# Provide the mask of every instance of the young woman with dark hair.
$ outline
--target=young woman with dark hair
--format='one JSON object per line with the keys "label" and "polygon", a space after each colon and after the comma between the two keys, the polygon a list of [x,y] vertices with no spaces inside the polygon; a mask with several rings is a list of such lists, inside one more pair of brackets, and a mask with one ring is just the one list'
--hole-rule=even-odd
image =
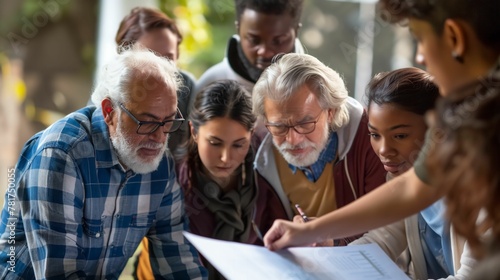
{"label": "young woman with dark hair", "polygon": [[[198,94],[189,117],[190,137],[176,156],[178,180],[185,194],[185,210],[188,217],[191,232],[203,236],[224,240],[263,245],[260,234],[270,227],[276,215],[265,206],[266,203],[280,203],[274,192],[257,187],[253,165],[256,136],[252,135],[256,119],[252,113],[250,95],[241,85],[234,81],[226,80],[212,83]],[[152,278],[151,270],[143,262],[153,258],[155,252],[142,251],[137,269],[139,279]],[[210,279],[224,279],[205,259],[203,263],[208,267]],[[147,240],[142,243],[147,247]]]}
{"label": "young woman with dark hair", "polygon": [[[380,73],[374,77],[367,87],[368,128],[370,132],[372,146],[387,171],[388,180],[396,177],[411,168],[423,144],[427,127],[425,120],[425,113],[433,108],[439,95],[439,91],[436,85],[432,83],[431,76],[424,71],[417,68],[404,68],[388,72]],[[395,223],[369,232],[351,244],[377,243],[412,279],[460,279],[469,276],[474,261],[464,240],[452,230],[444,214],[445,210],[443,200],[439,200],[417,214]]]}

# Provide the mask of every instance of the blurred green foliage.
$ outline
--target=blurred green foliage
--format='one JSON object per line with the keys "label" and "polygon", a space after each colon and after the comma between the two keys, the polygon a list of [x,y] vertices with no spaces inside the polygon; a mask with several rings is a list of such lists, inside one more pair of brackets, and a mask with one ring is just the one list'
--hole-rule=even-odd
{"label": "blurred green foliage", "polygon": [[25,0],[15,3],[2,3],[2,6],[12,6],[8,13],[3,13],[1,17],[0,32],[0,52],[6,53],[11,56],[15,56],[19,55],[16,51],[17,44],[26,44],[27,41],[37,34],[39,28],[43,27],[50,22],[58,21],[62,17],[66,15],[69,6],[71,2],[67,1],[54,2],[35,0]]}
{"label": "blurred green foliage", "polygon": [[234,0],[159,0],[159,7],[167,14],[175,19],[184,37],[182,45],[181,43],[179,64],[180,68],[188,71],[198,77],[209,67],[221,61],[225,55],[226,44],[230,36],[236,32],[234,23],[235,17]]}

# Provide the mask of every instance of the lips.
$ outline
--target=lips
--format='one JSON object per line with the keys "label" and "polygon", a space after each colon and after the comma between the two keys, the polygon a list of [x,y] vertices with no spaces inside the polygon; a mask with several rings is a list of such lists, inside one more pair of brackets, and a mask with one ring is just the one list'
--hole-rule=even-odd
{"label": "lips", "polygon": [[405,162],[401,163],[383,162],[384,168],[387,171],[391,173],[397,173],[401,171],[403,169],[401,168],[404,163]]}
{"label": "lips", "polygon": [[216,172],[221,172],[226,173],[231,172],[233,171],[233,167],[231,166],[215,166],[214,168]]}
{"label": "lips", "polygon": [[256,61],[256,67],[260,69],[264,69],[268,67],[271,63],[271,61],[270,60],[258,59]]}
{"label": "lips", "polygon": [[152,157],[156,156],[161,152],[161,148],[157,149],[145,148],[140,148],[140,152],[145,156]]}
{"label": "lips", "polygon": [[301,148],[299,149],[287,149],[286,151],[290,154],[295,155],[299,155],[304,153],[305,151],[306,150]]}
{"label": "lips", "polygon": [[216,168],[222,170],[229,170],[233,167],[226,167],[222,166],[221,168],[221,166],[217,166]]}

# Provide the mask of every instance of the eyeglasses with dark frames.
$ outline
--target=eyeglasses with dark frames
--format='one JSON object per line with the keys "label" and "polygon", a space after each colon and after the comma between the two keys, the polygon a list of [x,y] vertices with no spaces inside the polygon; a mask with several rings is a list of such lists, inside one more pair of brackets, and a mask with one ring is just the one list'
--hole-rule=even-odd
{"label": "eyeglasses with dark frames", "polygon": [[162,127],[164,135],[165,134],[174,132],[180,128],[185,119],[183,117],[179,109],[177,108],[175,119],[162,121],[163,122],[147,121],[140,121],[129,111],[125,107],[122,103],[118,106],[126,113],[130,116],[130,117],[138,126],[135,133],[142,135],[148,135],[153,133],[160,127]]}
{"label": "eyeglasses with dark frames", "polygon": [[309,121],[298,123],[294,125],[276,124],[268,123],[265,125],[268,130],[272,135],[281,137],[286,136],[291,128],[295,130],[297,133],[302,134],[307,134],[311,133],[315,130],[316,126],[316,124],[319,120],[321,116],[324,111],[321,111],[319,115],[316,117],[314,121]]}

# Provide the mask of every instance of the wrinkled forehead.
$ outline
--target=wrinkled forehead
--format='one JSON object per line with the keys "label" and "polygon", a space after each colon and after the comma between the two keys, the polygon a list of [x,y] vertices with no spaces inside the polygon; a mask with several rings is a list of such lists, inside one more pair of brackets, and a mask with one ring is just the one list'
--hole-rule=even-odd
{"label": "wrinkled forehead", "polygon": [[315,115],[322,110],[319,101],[314,93],[307,91],[300,91],[286,100],[275,100],[267,98],[264,101],[264,107],[265,115],[268,121],[275,120],[290,119],[295,120],[295,119],[299,120],[309,115]]}
{"label": "wrinkled forehead", "polygon": [[147,98],[152,98],[152,96],[160,96],[164,98],[177,100],[176,92],[177,90],[175,83],[168,83],[167,79],[158,73],[156,73],[149,71],[134,71],[131,77],[130,82],[126,85],[128,92],[128,100],[131,102],[140,102]]}

